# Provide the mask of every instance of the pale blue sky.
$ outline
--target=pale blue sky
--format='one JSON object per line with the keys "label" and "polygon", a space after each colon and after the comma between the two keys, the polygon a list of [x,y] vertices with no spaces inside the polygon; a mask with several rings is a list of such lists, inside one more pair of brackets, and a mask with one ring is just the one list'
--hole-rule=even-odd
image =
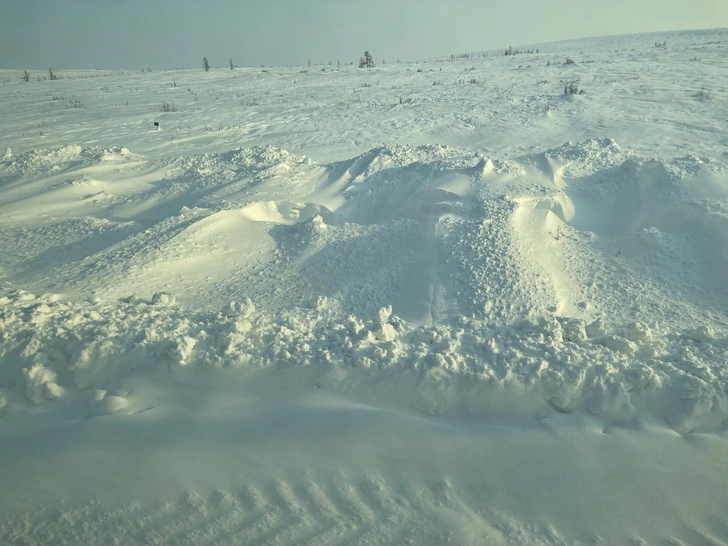
{"label": "pale blue sky", "polygon": [[184,0],[0,0],[0,68],[35,69],[97,68],[120,69],[197,67],[205,55],[213,66],[225,66],[231,56],[237,65],[275,65],[356,61],[365,49],[372,51],[376,62],[415,59],[598,35],[705,28],[728,27],[728,0],[366,0],[220,0],[207,2]]}

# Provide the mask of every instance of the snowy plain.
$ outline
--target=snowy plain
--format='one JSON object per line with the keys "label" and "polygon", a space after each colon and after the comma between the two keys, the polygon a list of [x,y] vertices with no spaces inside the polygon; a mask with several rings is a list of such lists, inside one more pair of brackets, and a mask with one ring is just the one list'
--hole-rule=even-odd
{"label": "snowy plain", "polygon": [[[43,79],[47,73],[0,70],[0,544],[728,544],[728,29],[594,38],[528,46],[539,53],[485,52],[361,69],[348,65],[127,72],[96,70],[57,71],[58,80]],[[570,81],[585,93],[564,95]]]}

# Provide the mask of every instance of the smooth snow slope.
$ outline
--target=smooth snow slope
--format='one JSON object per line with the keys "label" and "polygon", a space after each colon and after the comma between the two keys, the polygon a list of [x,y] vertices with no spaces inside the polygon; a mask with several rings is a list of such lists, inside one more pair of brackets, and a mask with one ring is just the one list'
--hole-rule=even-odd
{"label": "smooth snow slope", "polygon": [[[17,72],[2,71],[0,205],[0,542],[15,544],[661,544],[728,544],[728,435],[728,106],[728,29],[601,38],[539,45],[539,53],[504,56],[499,52],[359,69],[352,66],[126,73],[83,71],[61,73],[63,80],[22,82]],[[578,79],[586,94],[563,96],[565,83]]]}

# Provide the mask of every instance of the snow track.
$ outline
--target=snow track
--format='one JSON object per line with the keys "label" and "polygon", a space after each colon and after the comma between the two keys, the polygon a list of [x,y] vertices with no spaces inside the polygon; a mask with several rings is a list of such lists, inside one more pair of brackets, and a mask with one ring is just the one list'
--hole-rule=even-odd
{"label": "snow track", "polygon": [[[81,544],[102,543],[113,538],[117,544],[184,545],[240,544],[253,545],[299,545],[324,546],[334,544],[435,544],[437,540],[460,540],[474,545],[487,538],[492,544],[505,544],[505,536],[533,537],[537,532],[495,520],[501,530],[474,512],[454,494],[446,481],[412,485],[400,491],[391,490],[382,479],[362,478],[354,481],[342,474],[329,483],[305,482],[294,485],[279,480],[258,488],[249,485],[239,492],[215,491],[207,499],[190,492],[178,500],[151,507],[133,504],[113,511],[96,502],[71,510],[46,510],[31,516],[9,516],[0,521],[0,535],[12,543],[37,544]],[[478,527],[478,533],[470,531],[470,536],[443,530],[455,527],[459,519],[469,528]],[[551,538],[556,541],[559,537],[551,530]]]}

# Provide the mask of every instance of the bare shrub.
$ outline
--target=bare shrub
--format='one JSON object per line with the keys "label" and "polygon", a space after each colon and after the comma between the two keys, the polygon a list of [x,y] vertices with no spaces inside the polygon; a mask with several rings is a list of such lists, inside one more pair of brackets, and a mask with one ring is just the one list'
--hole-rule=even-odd
{"label": "bare shrub", "polygon": [[706,89],[707,88],[701,88],[695,95],[696,98],[702,102],[705,102],[711,99],[711,95],[709,93]]}
{"label": "bare shrub", "polygon": [[584,90],[579,88],[580,82],[579,78],[574,80],[571,80],[566,82],[564,90],[564,94],[568,96],[569,95],[581,95],[586,94]]}
{"label": "bare shrub", "polygon": [[513,49],[510,45],[509,48],[505,50],[505,54],[506,56],[510,56],[520,54],[529,54],[538,53],[538,49],[534,50],[535,49]]}
{"label": "bare shrub", "polygon": [[508,100],[511,98],[512,94],[516,87],[516,83],[513,83],[509,86],[497,86],[493,88],[494,94],[498,100]]}
{"label": "bare shrub", "polygon": [[160,111],[163,112],[176,112],[176,109],[173,103],[169,103],[163,102],[161,108],[160,106]]}

